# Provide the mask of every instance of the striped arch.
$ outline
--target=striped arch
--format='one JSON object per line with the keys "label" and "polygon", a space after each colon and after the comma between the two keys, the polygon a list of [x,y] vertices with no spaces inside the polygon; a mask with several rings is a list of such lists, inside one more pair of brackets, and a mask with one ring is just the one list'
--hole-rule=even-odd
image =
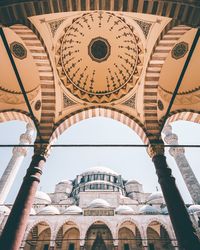
{"label": "striped arch", "polygon": [[166,222],[160,218],[157,217],[153,217],[149,219],[146,223],[145,228],[147,234],[147,229],[152,222],[156,222],[160,224],[165,229],[169,236],[170,240],[172,240],[172,243],[175,238],[175,235],[173,231],[173,228],[172,228],[170,220],[167,221],[169,222]]}
{"label": "striped arch", "polygon": [[[193,110],[176,110],[178,111],[171,112],[170,116],[167,120],[166,123],[170,123],[181,120],[186,121],[197,123],[199,123],[200,125],[200,112],[197,112]],[[162,119],[161,120],[162,122]]]}
{"label": "striped arch", "polygon": [[179,20],[181,23],[186,24],[193,26],[199,26],[200,22],[200,17],[199,15],[200,7],[193,3],[188,0],[182,1],[173,0],[169,1],[147,0],[121,0],[117,1],[111,0],[67,0],[63,1],[59,0],[43,0],[37,1],[31,0],[27,1],[7,0],[0,8],[0,14],[3,24],[9,24],[18,22],[21,19],[25,19],[29,16],[39,15],[53,13],[71,11],[79,11],[102,10],[131,12],[143,13],[164,16],[173,18]]}
{"label": "striped arch", "polygon": [[8,110],[0,111],[0,123],[10,121],[16,120],[23,121],[27,123],[29,123],[33,124],[33,122],[30,116],[30,114],[24,111],[19,110],[15,109],[11,109],[13,110]]}
{"label": "striped arch", "polygon": [[157,115],[157,92],[160,76],[161,71],[167,57],[169,53],[172,49],[181,36],[185,34],[191,28],[187,26],[181,25],[174,27],[168,31],[158,43],[152,55],[148,65],[145,78],[144,91],[144,109],[145,123],[147,131],[149,135],[150,140],[159,138],[160,134],[159,133],[160,128]]}
{"label": "striped arch", "polygon": [[120,228],[123,224],[123,223],[128,222],[130,222],[136,226],[140,234],[141,238],[145,238],[143,232],[142,228],[140,223],[132,218],[131,217],[129,218],[125,217],[127,218],[123,218],[120,222],[119,220],[118,224],[116,228],[115,237],[117,240]]}
{"label": "striped arch", "polygon": [[113,119],[118,121],[126,125],[137,133],[138,136],[140,137],[144,144],[147,144],[149,141],[146,135],[145,129],[144,128],[142,124],[133,117],[121,111],[115,109],[99,107],[92,107],[90,108],[81,110],[66,117],[60,121],[56,124],[55,129],[51,137],[50,142],[50,143],[54,143],[63,132],[70,127],[75,124],[81,121],[89,118],[98,117],[104,117]]}
{"label": "striped arch", "polygon": [[50,63],[48,56],[42,44],[36,35],[27,27],[21,24],[17,24],[10,27],[23,41],[31,53],[34,61],[38,69],[39,77],[40,78],[41,96],[42,100],[41,101],[42,104],[41,119],[39,127],[43,141],[48,141],[52,131],[54,121],[55,113],[55,90],[53,70]]}
{"label": "striped arch", "polygon": [[28,225],[25,232],[22,243],[22,247],[24,247],[26,242],[26,240],[28,236],[32,229],[40,223],[46,223],[47,225],[48,226],[49,226],[51,233],[52,234],[53,229],[51,224],[48,220],[43,218],[44,219],[40,218],[42,219],[38,219],[31,222],[33,223],[28,224]]}

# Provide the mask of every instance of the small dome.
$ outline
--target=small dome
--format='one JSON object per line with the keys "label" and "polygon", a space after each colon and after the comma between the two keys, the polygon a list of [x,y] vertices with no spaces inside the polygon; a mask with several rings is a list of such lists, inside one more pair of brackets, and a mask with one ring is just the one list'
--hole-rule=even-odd
{"label": "small dome", "polygon": [[0,205],[0,215],[8,215],[10,212],[10,208],[8,208],[8,207],[4,205]]}
{"label": "small dome", "polygon": [[114,171],[113,170],[106,167],[100,166],[95,166],[97,167],[93,167],[88,169],[84,172],[83,171],[82,175],[87,175],[101,173],[112,175],[118,176],[119,174]]}
{"label": "small dome", "polygon": [[51,199],[48,194],[45,194],[47,193],[41,191],[37,191],[35,197],[35,202],[33,203],[44,204],[49,204],[51,203]]}
{"label": "small dome", "polygon": [[150,203],[154,202],[155,203],[163,203],[164,201],[163,195],[162,192],[155,192],[150,195],[149,196],[147,202]]}
{"label": "small dome", "polygon": [[134,184],[140,184],[138,181],[134,180],[128,180],[125,184],[125,185]]}
{"label": "small dome", "polygon": [[166,205],[165,207],[161,209],[161,213],[166,215],[169,214],[167,207]]}
{"label": "small dome", "polygon": [[132,208],[126,205],[121,205],[117,207],[115,211],[117,213],[115,214],[124,215],[129,215],[134,214],[134,212]]}
{"label": "small dome", "polygon": [[73,206],[69,206],[63,213],[64,214],[82,214],[82,212],[83,212],[81,208],[75,205],[71,205]]}
{"label": "small dome", "polygon": [[106,208],[110,207],[110,204],[106,201],[102,199],[98,199],[100,198],[93,200],[89,205],[88,207],[93,208]]}
{"label": "small dome", "polygon": [[200,205],[192,205],[191,206],[190,205],[188,209],[189,213],[191,213],[200,212]]}
{"label": "small dome", "polygon": [[60,214],[59,210],[55,207],[51,205],[47,206],[41,209],[37,214],[40,215],[53,215]]}
{"label": "small dome", "polygon": [[160,214],[160,213],[155,207],[148,205],[144,205],[144,206],[140,208],[139,213],[142,214]]}
{"label": "small dome", "polygon": [[58,184],[57,182],[57,186],[59,184],[67,184],[72,185],[72,181],[68,180],[61,180]]}
{"label": "small dome", "polygon": [[30,215],[36,215],[36,212],[34,208],[31,208]]}

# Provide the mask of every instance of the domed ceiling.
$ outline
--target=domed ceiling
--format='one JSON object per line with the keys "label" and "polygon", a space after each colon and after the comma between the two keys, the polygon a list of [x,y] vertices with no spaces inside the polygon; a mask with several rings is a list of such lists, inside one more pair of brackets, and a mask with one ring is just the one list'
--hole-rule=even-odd
{"label": "domed ceiling", "polygon": [[120,98],[127,94],[137,84],[143,64],[143,47],[140,39],[134,28],[127,23],[124,18],[120,17],[113,13],[98,11],[88,13],[84,13],[79,18],[74,18],[70,24],[65,27],[57,45],[56,52],[58,74],[64,86],[74,95],[80,99],[92,103],[104,103],[111,102]]}

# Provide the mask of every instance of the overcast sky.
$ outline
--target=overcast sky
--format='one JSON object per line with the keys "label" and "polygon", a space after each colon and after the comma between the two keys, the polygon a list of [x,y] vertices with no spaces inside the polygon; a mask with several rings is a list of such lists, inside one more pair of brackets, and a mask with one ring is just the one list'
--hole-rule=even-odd
{"label": "overcast sky", "polygon": [[[137,148],[54,148],[50,156],[47,160],[44,170],[39,189],[45,192],[53,192],[56,183],[64,179],[73,179],[79,174],[88,168],[99,165],[108,167],[121,174],[124,179],[134,179],[143,184],[144,191],[149,192],[156,192],[156,186],[160,190],[153,164],[147,153],[145,148]],[[56,144],[142,144],[141,140],[134,131],[119,122],[106,118],[92,118],[78,123],[63,133]],[[172,124],[173,130],[179,137],[179,144],[199,144],[200,140],[200,125],[192,123],[179,121]],[[1,144],[14,144],[19,142],[19,136],[25,132],[25,123],[21,122],[8,122],[0,124],[0,130]],[[27,167],[29,166],[33,150],[29,149],[29,152],[22,165],[9,195],[7,199],[7,203],[13,203],[20,186]],[[191,199],[189,194],[173,158],[167,153],[168,149],[166,149],[166,153],[168,164],[172,168],[173,174],[176,178],[177,184],[186,203],[191,203]],[[186,156],[199,181],[200,177],[199,165],[200,159],[200,148],[186,148]],[[2,174],[10,159],[12,154],[12,148],[0,148],[0,175]]]}

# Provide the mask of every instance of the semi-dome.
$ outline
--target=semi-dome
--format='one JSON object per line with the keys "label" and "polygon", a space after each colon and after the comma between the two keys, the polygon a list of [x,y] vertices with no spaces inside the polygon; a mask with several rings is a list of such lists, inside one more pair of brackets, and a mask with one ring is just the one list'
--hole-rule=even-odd
{"label": "semi-dome", "polygon": [[148,203],[164,203],[164,200],[162,192],[155,192],[150,195],[149,196],[147,200]]}
{"label": "semi-dome", "polygon": [[141,207],[139,211],[140,214],[159,214],[160,212],[154,207],[150,205],[145,205]]}
{"label": "semi-dome", "polygon": [[134,214],[134,210],[130,207],[126,205],[121,205],[117,207],[115,211],[116,214],[123,215],[130,215]]}
{"label": "semi-dome", "polygon": [[189,213],[191,213],[200,212],[200,205],[192,205],[191,206],[190,205],[188,209]]}
{"label": "semi-dome", "polygon": [[133,179],[132,180],[128,180],[125,184],[125,185],[134,184],[141,184],[139,182]]}
{"label": "semi-dome", "polygon": [[8,207],[4,205],[0,205],[0,215],[8,215],[10,212],[10,208],[8,208]]}
{"label": "semi-dome", "polygon": [[96,199],[95,199],[90,203],[88,207],[93,208],[109,208],[110,206],[110,204],[106,201],[103,199],[98,198]]}
{"label": "semi-dome", "polygon": [[31,208],[30,215],[36,215],[36,212],[34,208]]}
{"label": "semi-dome", "polygon": [[75,205],[71,205],[73,206],[69,206],[63,213],[64,214],[75,214],[73,215],[77,214],[75,215],[79,214],[83,214],[81,213],[83,212],[81,208]]}
{"label": "semi-dome", "polygon": [[47,206],[41,209],[37,214],[40,215],[55,215],[60,214],[59,210],[55,207],[51,205]]}
{"label": "semi-dome", "polygon": [[51,203],[51,199],[48,194],[45,194],[47,193],[41,191],[37,191],[35,197],[35,203],[44,204],[49,204]]}
{"label": "semi-dome", "polygon": [[105,174],[118,176],[119,174],[112,170],[112,169],[102,166],[94,166],[96,167],[92,167],[83,172],[82,175],[88,175],[92,174],[103,173]]}

